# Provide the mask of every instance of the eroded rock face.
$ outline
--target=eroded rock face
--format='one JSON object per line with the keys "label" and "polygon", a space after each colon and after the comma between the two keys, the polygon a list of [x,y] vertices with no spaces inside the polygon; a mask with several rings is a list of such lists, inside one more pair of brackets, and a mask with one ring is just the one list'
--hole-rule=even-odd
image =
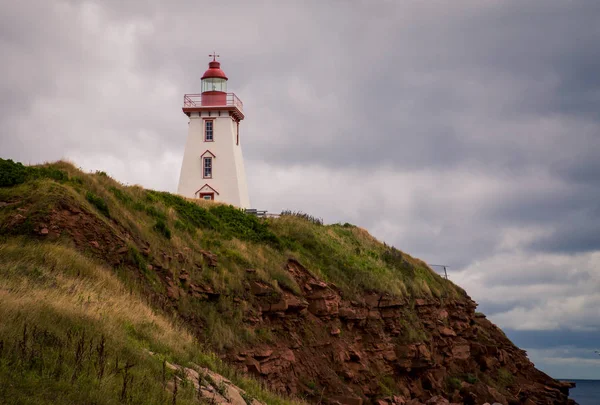
{"label": "eroded rock face", "polygon": [[[300,293],[284,290],[280,292],[267,283],[256,279],[256,271],[247,269],[247,294],[232,298],[237,303],[244,303],[244,327],[269,330],[273,338],[270,344],[259,347],[239,347],[222,355],[242,371],[261,377],[272,389],[294,395],[302,395],[313,402],[337,404],[478,404],[568,404],[568,385],[558,382],[535,368],[524,352],[513,345],[500,330],[481,314],[475,312],[476,304],[469,297],[407,300],[375,292],[350,300],[346,299],[336,287],[321,280],[296,261],[289,260],[287,269],[300,288]],[[137,270],[138,264],[132,263],[129,245],[134,244],[148,261],[147,270],[153,272],[164,285],[165,294],[148,291],[154,304],[165,308],[175,308],[182,297],[216,302],[221,295],[211,287],[194,281],[188,272],[172,272],[173,263],[182,261],[183,255],[170,256],[160,252],[154,252],[116,225],[109,225],[82,210],[53,210],[47,221],[35,227],[34,232],[41,238],[54,238],[62,234],[70,235],[75,245],[114,266],[128,265]],[[201,251],[203,262],[189,265],[219,267],[218,258],[210,251]],[[17,227],[28,213],[24,211],[10,218],[7,223]],[[198,319],[186,319],[191,326],[202,327]]]}
{"label": "eroded rock face", "polygon": [[302,394],[313,400],[336,404],[481,404],[485,403],[520,404],[532,401],[537,404],[567,404],[567,390],[557,382],[535,368],[523,351],[514,346],[499,329],[480,314],[475,314],[476,303],[466,297],[459,299],[417,299],[411,302],[384,294],[372,293],[353,301],[345,300],[336,287],[320,280],[296,261],[290,260],[286,267],[303,291],[300,296],[288,291],[278,293],[254,281],[249,281],[248,288],[258,304],[258,322],[254,311],[254,326],[270,329],[275,337],[273,343],[264,347],[237,350],[226,357],[245,371],[266,380],[269,386],[292,395]]}

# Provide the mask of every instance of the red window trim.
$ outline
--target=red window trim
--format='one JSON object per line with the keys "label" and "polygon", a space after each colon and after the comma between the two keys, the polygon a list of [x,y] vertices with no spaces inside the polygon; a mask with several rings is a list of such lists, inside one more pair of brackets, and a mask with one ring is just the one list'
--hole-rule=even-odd
{"label": "red window trim", "polygon": [[215,199],[214,196],[216,195],[212,192],[207,192],[209,193],[199,193],[199,199],[204,199],[205,196],[209,196],[211,197],[210,200],[214,200]]}
{"label": "red window trim", "polygon": [[216,158],[216,154],[215,156],[211,151],[207,149],[201,156],[202,157],[204,157],[207,153],[211,155],[214,158]]}
{"label": "red window trim", "polygon": [[220,193],[212,187],[207,183],[206,183],[199,189],[194,193],[196,194],[200,193],[200,192],[203,188],[207,187],[213,191],[216,195],[220,195]]}
{"label": "red window trim", "polygon": [[205,159],[208,157],[202,157],[202,170],[203,178],[206,179],[211,179],[213,178],[212,174],[213,168],[213,163],[212,161],[213,157],[209,157],[211,158],[211,176],[205,176]]}
{"label": "red window trim", "polygon": [[[214,142],[215,130],[214,131],[215,125],[214,118],[203,118],[203,124],[204,138],[204,142]],[[207,121],[211,121],[212,123],[212,129],[213,133],[212,136],[212,140],[207,140],[206,135],[206,123]]]}

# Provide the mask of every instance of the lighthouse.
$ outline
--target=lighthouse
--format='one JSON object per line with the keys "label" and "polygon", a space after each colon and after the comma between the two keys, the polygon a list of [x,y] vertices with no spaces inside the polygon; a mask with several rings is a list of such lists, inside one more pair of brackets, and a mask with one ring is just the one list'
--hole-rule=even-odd
{"label": "lighthouse", "polygon": [[213,53],[207,69],[201,79],[201,94],[185,94],[182,111],[189,117],[187,138],[178,186],[178,194],[190,198],[220,201],[242,208],[250,208],[242,151],[240,132],[240,122],[244,119],[243,104],[235,94],[227,92],[227,77],[216,58],[220,56]]}

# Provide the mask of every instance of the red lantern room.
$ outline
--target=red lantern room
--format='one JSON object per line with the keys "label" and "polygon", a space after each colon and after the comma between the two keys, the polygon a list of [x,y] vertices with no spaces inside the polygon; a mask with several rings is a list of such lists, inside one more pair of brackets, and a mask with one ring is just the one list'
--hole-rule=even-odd
{"label": "red lantern room", "polygon": [[220,111],[229,111],[231,116],[238,121],[244,119],[243,108],[243,104],[235,94],[231,93],[227,93],[227,84],[228,78],[225,73],[221,68],[221,63],[215,59],[219,56],[214,53],[208,56],[214,58],[209,63],[209,67],[204,73],[201,79],[201,94],[185,94],[184,101],[183,112],[189,116],[191,112],[214,111],[220,114]]}
{"label": "red lantern room", "polygon": [[[202,93],[213,92],[220,92],[227,93],[227,81],[228,79],[224,72],[220,67],[220,62],[216,61],[214,58],[213,61],[209,62],[209,68],[205,72],[201,79],[202,85]],[[212,56],[215,58],[215,55]]]}

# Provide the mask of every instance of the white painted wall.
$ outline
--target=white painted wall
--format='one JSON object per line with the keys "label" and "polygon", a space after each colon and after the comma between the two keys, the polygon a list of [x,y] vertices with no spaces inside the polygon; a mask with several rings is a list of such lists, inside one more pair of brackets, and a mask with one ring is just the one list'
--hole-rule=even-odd
{"label": "white painted wall", "polygon": [[[215,189],[220,195],[215,194],[215,200],[225,202],[241,208],[250,208],[240,137],[240,145],[236,145],[236,124],[229,115],[229,111],[221,111],[221,115],[216,111],[212,111],[210,118],[214,120],[213,129],[213,142],[204,142],[204,118],[209,118],[208,112],[191,113],[187,139],[178,188],[178,194],[190,198],[198,198],[196,192],[206,184]],[[210,150],[215,156],[213,160],[212,179],[203,179],[203,173],[202,160],[201,156],[206,150]]]}

